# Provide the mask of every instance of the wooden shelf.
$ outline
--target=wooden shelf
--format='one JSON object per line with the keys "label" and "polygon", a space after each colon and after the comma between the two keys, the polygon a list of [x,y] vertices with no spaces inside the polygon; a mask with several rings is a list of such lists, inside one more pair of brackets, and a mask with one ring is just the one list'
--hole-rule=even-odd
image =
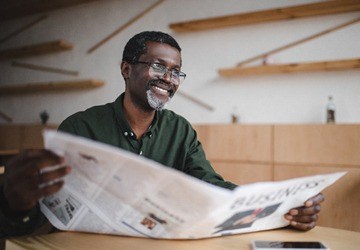
{"label": "wooden shelf", "polygon": [[360,58],[356,59],[352,59],[332,61],[309,62],[305,63],[277,64],[279,65],[264,65],[252,67],[240,67],[242,66],[232,68],[220,69],[219,72],[220,75],[226,77],[234,77],[252,75],[274,74],[281,73],[299,72],[324,71],[343,70],[360,68]]}
{"label": "wooden shelf", "polygon": [[39,44],[23,46],[23,47],[16,48],[4,50],[0,51],[0,60],[4,60],[13,58],[17,58],[38,55],[58,52],[66,50],[70,50],[74,47],[73,46],[72,44],[66,41],[62,40],[55,40],[57,41],[52,41]]}
{"label": "wooden shelf", "polygon": [[17,149],[0,149],[0,156],[8,156],[15,155],[19,153],[19,150]]}
{"label": "wooden shelf", "polygon": [[280,20],[284,20],[321,15],[334,14],[355,11],[360,11],[360,0],[337,0],[335,1],[329,1],[283,8],[279,8],[232,15],[224,16],[212,18],[195,20],[185,22],[173,23],[169,25],[170,28],[178,32],[193,31],[221,28],[230,26],[251,24],[256,23]]}
{"label": "wooden shelf", "polygon": [[58,82],[36,83],[31,83],[19,85],[12,85],[0,86],[0,95],[9,95],[22,94],[50,92],[68,91],[75,90],[80,90],[100,87],[105,84],[103,81],[91,79],[84,80],[79,80],[63,82]]}

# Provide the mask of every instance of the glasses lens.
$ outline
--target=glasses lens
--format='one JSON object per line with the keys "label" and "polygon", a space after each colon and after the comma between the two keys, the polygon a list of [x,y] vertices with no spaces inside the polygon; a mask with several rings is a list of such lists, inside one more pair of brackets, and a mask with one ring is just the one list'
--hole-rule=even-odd
{"label": "glasses lens", "polygon": [[182,83],[185,78],[186,75],[183,73],[175,69],[169,70],[167,67],[161,64],[155,63],[151,63],[149,69],[149,74],[151,77],[163,79],[162,78],[170,71],[170,80],[173,84],[178,85]]}

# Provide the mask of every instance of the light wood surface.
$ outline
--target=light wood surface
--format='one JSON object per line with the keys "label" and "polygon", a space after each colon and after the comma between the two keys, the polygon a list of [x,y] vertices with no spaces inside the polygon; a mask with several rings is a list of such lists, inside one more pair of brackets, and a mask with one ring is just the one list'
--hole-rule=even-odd
{"label": "light wood surface", "polygon": [[226,77],[233,77],[253,75],[276,74],[282,73],[303,72],[326,71],[344,70],[355,69],[360,69],[360,58],[350,59],[331,61],[307,62],[300,63],[280,64],[264,65],[248,67],[236,66],[238,67],[219,69],[219,75]]}
{"label": "light wood surface", "polygon": [[92,79],[82,79],[84,80],[79,80],[59,82],[32,83],[12,85],[6,85],[0,86],[0,95],[7,95],[24,94],[44,92],[53,92],[66,91],[79,90],[90,89],[100,87],[106,83],[104,81]]}
{"label": "light wood surface", "polygon": [[49,124],[45,126],[40,124],[20,124],[16,125],[0,125],[0,153],[5,156],[18,153],[21,149],[34,149],[43,148],[42,131],[46,128],[55,129],[59,126],[54,124]]}
{"label": "light wood surface", "polygon": [[3,150],[15,150],[20,148],[20,137],[21,139],[20,130],[21,125],[0,125],[0,149]]}
{"label": "light wood surface", "polygon": [[360,233],[336,229],[321,227],[317,227],[309,232],[301,232],[296,230],[286,229],[236,235],[209,239],[195,240],[160,240],[115,236],[91,234],[66,232],[50,234],[49,235],[18,238],[10,239],[6,241],[6,250],[29,249],[89,249],[110,249],[133,250],[147,250],[151,249],[172,250],[230,250],[242,250],[251,249],[251,244],[252,240],[308,241],[321,241],[325,244],[332,250],[342,249],[351,250],[358,250],[360,245]]}
{"label": "light wood surface", "polygon": [[24,46],[22,47],[9,49],[0,51],[0,60],[4,60],[12,58],[18,58],[23,57],[40,55],[45,54],[58,52],[67,50],[71,50],[74,46],[72,44],[64,40],[56,40],[58,41],[53,41],[37,44]]}
{"label": "light wood surface", "polygon": [[195,20],[170,24],[169,27],[178,32],[195,31],[220,28],[238,25],[244,25],[264,22],[282,20],[292,20],[296,18],[300,18],[320,15],[324,15],[356,11],[360,10],[360,0],[339,0],[337,1],[328,1],[317,3],[308,4],[290,7],[279,8],[259,11],[218,17],[198,20]]}
{"label": "light wood surface", "polygon": [[347,165],[360,165],[360,126],[355,124],[353,125],[274,125],[274,161],[280,163],[295,163],[318,164],[326,164],[330,165],[337,164],[342,166]]}
{"label": "light wood surface", "polygon": [[194,126],[198,134],[198,137],[202,144],[208,159],[213,160],[226,160],[249,161],[257,163],[262,163],[271,161],[271,154],[272,150],[271,145],[271,131],[272,127],[269,125],[220,125],[198,125]]}
{"label": "light wood surface", "polygon": [[269,181],[273,180],[273,169],[271,164],[244,163],[237,161],[211,161],[211,163],[216,172],[220,174],[224,179],[232,182],[238,185],[250,184],[251,183],[263,181]]}

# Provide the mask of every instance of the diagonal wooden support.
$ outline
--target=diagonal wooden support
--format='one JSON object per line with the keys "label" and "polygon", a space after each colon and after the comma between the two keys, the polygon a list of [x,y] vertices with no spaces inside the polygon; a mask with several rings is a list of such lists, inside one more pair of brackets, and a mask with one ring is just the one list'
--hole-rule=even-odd
{"label": "diagonal wooden support", "polygon": [[307,37],[296,41],[286,45],[280,47],[261,54],[250,58],[243,61],[237,64],[238,67],[247,64],[256,60],[264,58],[268,56],[287,49],[298,45],[309,41],[324,35],[346,27],[356,23],[360,21],[360,17],[336,26]]}
{"label": "diagonal wooden support", "polygon": [[141,18],[149,12],[160,4],[166,0],[158,0],[158,1],[133,18],[123,25],[121,26],[109,35],[92,47],[86,52],[89,54],[91,53],[107,42],[123,30]]}

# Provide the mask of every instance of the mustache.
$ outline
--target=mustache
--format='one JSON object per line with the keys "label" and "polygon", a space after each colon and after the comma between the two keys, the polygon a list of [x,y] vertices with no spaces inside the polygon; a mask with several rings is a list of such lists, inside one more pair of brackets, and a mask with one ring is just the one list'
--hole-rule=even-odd
{"label": "mustache", "polygon": [[[164,81],[160,79],[153,79],[149,80],[149,81],[146,89],[149,90],[150,88],[150,86],[157,86],[157,84],[165,85],[169,85],[169,84]],[[169,97],[172,98],[174,96],[175,92],[175,87],[173,83],[170,84],[170,88],[168,91],[169,91]]]}

